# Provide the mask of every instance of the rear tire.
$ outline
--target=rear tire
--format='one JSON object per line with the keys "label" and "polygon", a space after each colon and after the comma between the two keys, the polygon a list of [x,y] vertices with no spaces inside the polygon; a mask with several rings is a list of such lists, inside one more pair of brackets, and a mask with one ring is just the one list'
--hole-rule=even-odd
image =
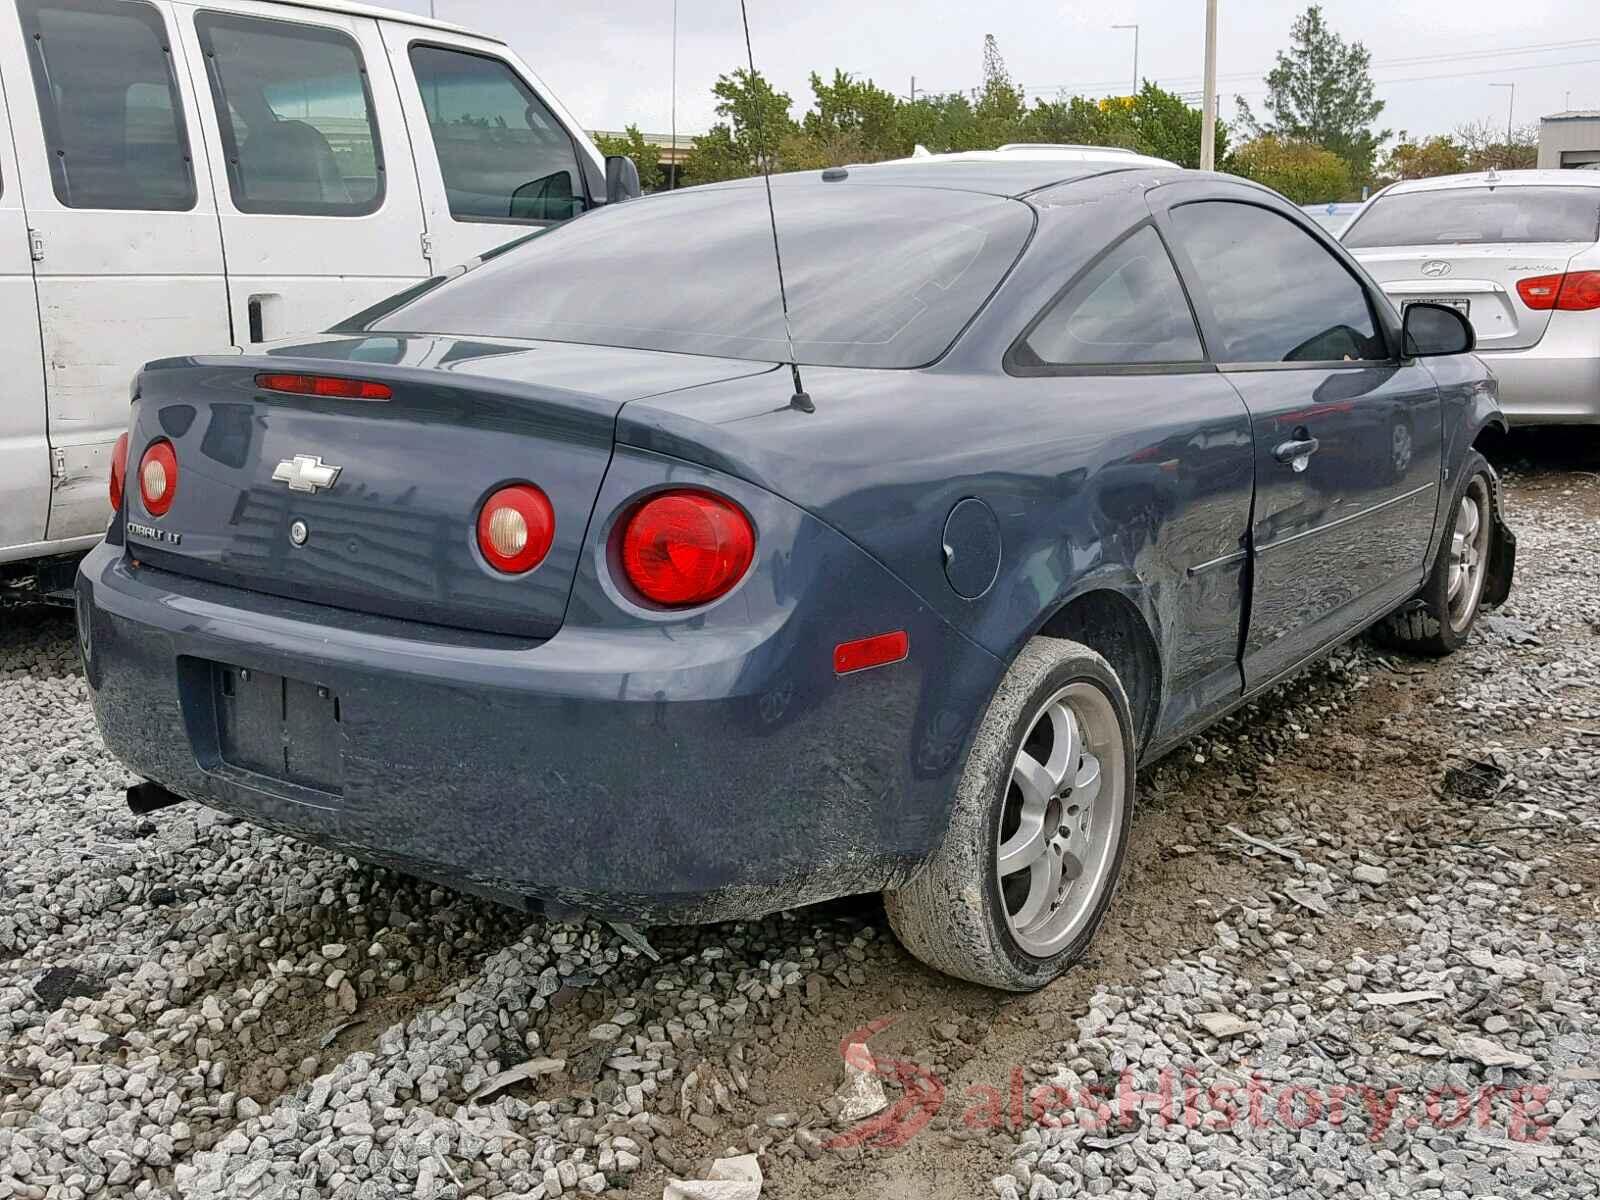
{"label": "rear tire", "polygon": [[910,953],[943,973],[1002,990],[1031,991],[1043,987],[1083,954],[1110,906],[1126,853],[1135,799],[1135,761],[1132,710],[1116,673],[1101,655],[1076,642],[1042,637],[1031,640],[1008,671],[987,711],[966,762],[945,841],[920,874],[905,887],[883,894],[890,924]]}
{"label": "rear tire", "polygon": [[1418,597],[1379,622],[1372,632],[1381,645],[1412,654],[1433,657],[1447,656],[1465,644],[1478,617],[1494,550],[1497,488],[1492,466],[1477,451],[1468,451],[1445,519],[1448,524],[1432,569]]}

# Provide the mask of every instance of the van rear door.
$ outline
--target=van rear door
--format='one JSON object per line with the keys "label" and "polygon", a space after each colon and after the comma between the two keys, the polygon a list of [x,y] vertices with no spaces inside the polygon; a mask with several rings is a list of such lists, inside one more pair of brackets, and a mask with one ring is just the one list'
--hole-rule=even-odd
{"label": "van rear door", "polygon": [[187,71],[176,49],[170,6],[144,0],[20,0],[0,20],[0,71],[7,85],[24,207],[36,236],[33,269],[40,315],[50,443],[56,466],[46,536],[50,542],[105,533],[110,511],[106,483],[110,450],[129,422],[129,384],[138,366],[155,357],[225,347],[230,342],[220,237]]}
{"label": "van rear door", "polygon": [[427,276],[421,207],[405,123],[376,23],[367,18],[306,7],[216,0],[211,3],[177,5],[183,41],[193,62],[226,255],[235,340],[242,347],[322,329]]}
{"label": "van rear door", "polygon": [[506,242],[581,214],[604,198],[604,164],[598,152],[562,105],[506,46],[488,39],[388,20],[380,25],[412,136],[435,270],[444,271]]}
{"label": "van rear door", "polygon": [[5,362],[6,382],[0,390],[0,561],[26,556],[45,538],[50,490],[50,462],[36,298],[25,213],[9,129],[5,95],[0,94],[0,362]]}

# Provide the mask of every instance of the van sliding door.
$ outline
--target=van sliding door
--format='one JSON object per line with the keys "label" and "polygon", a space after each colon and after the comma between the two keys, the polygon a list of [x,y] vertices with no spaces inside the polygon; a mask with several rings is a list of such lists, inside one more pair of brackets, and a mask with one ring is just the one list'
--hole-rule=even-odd
{"label": "van sliding door", "polygon": [[6,383],[0,390],[0,561],[29,556],[29,548],[45,540],[51,473],[38,324],[38,314],[22,191],[12,150],[5,97],[0,94],[0,361],[6,362]]}
{"label": "van sliding door", "polygon": [[13,13],[0,20],[0,69],[6,84],[27,218],[36,236],[32,263],[40,313],[50,441],[55,470],[46,536],[51,542],[104,534],[110,512],[106,482],[112,445],[128,425],[129,383],[138,366],[153,358],[225,348],[230,341],[219,232],[199,137],[187,70],[177,55],[169,7],[144,0],[19,0]]}
{"label": "van sliding door", "polygon": [[375,22],[368,19],[309,8],[221,0],[203,5],[179,5],[181,35],[197,65],[197,83],[204,93],[202,127],[212,163],[226,257],[235,339],[243,346],[319,331],[426,276],[422,213],[404,122]]}

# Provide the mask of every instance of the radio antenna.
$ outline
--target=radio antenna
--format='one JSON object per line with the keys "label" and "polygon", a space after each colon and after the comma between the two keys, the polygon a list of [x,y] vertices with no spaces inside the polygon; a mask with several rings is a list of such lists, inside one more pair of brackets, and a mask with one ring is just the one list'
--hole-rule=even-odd
{"label": "radio antenna", "polygon": [[[761,162],[772,235],[783,319],[792,378],[795,391],[790,403],[793,408],[809,413],[816,410],[802,383],[790,319],[771,181],[771,148],[768,144],[768,129],[762,128]],[[755,83],[756,71],[751,43],[746,0],[740,0],[741,13],[746,44],[751,86]]]}

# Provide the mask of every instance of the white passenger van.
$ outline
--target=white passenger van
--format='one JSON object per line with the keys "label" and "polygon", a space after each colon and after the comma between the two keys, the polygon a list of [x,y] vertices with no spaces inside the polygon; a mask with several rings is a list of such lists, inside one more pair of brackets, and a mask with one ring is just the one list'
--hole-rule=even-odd
{"label": "white passenger van", "polygon": [[164,355],[243,347],[325,327],[395,292],[531,230],[638,193],[637,173],[626,159],[604,160],[561,104],[503,42],[449,24],[333,0],[0,0],[0,504],[0,600],[21,585],[67,586],[74,556],[103,536],[110,514],[106,483],[113,444],[127,426],[130,380],[141,363]]}

